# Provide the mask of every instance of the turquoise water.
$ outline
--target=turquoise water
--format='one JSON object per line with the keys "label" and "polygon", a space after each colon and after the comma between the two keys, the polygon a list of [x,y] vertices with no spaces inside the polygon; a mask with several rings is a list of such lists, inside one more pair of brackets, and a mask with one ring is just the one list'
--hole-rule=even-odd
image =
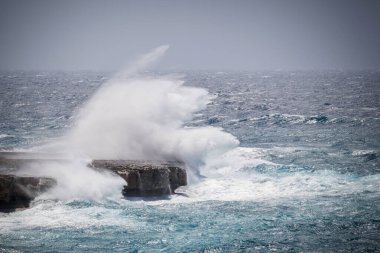
{"label": "turquoise water", "polygon": [[[380,252],[380,178],[379,174],[380,126],[380,72],[276,72],[254,73],[188,72],[184,84],[206,88],[215,99],[185,123],[187,127],[219,126],[240,140],[239,147],[230,149],[218,156],[206,159],[199,167],[201,178],[178,190],[181,194],[162,199],[123,198],[118,192],[102,198],[87,199],[82,195],[60,199],[42,196],[33,203],[31,208],[9,214],[0,214],[0,244],[1,252],[197,252],[267,252],[271,251],[290,252]],[[51,142],[73,126],[75,120],[74,113],[110,75],[106,73],[34,73],[8,72],[0,74],[1,90],[1,105],[0,145],[2,150],[23,150]]]}

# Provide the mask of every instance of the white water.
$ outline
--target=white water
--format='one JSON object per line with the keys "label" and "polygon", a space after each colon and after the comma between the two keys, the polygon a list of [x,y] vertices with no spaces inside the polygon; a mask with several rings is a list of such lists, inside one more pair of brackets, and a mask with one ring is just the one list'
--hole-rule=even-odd
{"label": "white water", "polygon": [[221,128],[210,127],[188,128],[184,127],[185,123],[192,119],[194,113],[205,108],[212,98],[205,89],[188,86],[184,86],[184,81],[179,77],[171,76],[151,77],[141,75],[140,71],[163,55],[168,46],[162,46],[143,56],[131,67],[104,84],[85,105],[78,114],[76,123],[72,130],[64,137],[68,149],[92,158],[101,159],[133,159],[156,160],[177,160],[185,162],[189,169],[190,176],[198,174],[198,169],[208,158],[217,156],[237,146],[239,141],[233,136],[225,132]]}
{"label": "white water", "polygon": [[[62,145],[45,147],[45,151],[65,152],[75,154],[70,164],[55,163],[40,165],[30,165],[27,171],[39,175],[50,176],[58,179],[58,186],[40,197],[32,204],[32,208],[5,216],[0,216],[0,232],[6,234],[10,231],[26,231],[37,227],[48,228],[71,227],[75,229],[108,226],[119,226],[129,231],[140,231],[144,225],[148,231],[152,229],[143,219],[127,216],[124,211],[129,206],[144,205],[158,205],[174,207],[179,203],[186,203],[215,201],[252,201],[253,205],[285,203],[289,203],[293,200],[307,200],[320,197],[340,197],[351,194],[372,193],[378,194],[380,187],[380,175],[360,177],[326,170],[315,171],[299,170],[282,172],[279,165],[268,162],[265,157],[279,148],[263,149],[237,147],[238,141],[232,136],[215,127],[187,128],[182,126],[198,111],[204,108],[211,98],[205,89],[184,86],[181,78],[172,76],[158,77],[147,77],[138,73],[149,63],[154,62],[166,49],[160,48],[139,60],[135,68],[120,74],[102,86],[77,114],[77,121],[73,129],[62,138]],[[192,179],[189,186],[176,190],[185,195],[174,195],[169,200],[149,201],[126,201],[121,199],[121,188],[125,182],[118,177],[89,169],[85,164],[92,158],[155,159],[176,159],[185,161],[189,165],[188,172]],[[91,203],[85,208],[77,208],[73,199],[93,199],[97,203],[80,201],[84,205]],[[268,167],[264,172],[257,170],[258,166],[263,164]],[[207,177],[196,181],[197,174]],[[352,155],[362,155],[362,151],[355,151]],[[59,199],[59,201],[47,201],[43,199]],[[107,206],[110,201],[116,205]],[[201,209],[200,216],[205,215]]]}
{"label": "white water", "polygon": [[126,183],[118,177],[92,170],[86,166],[86,161],[93,159],[132,159],[155,160],[176,160],[184,162],[187,166],[188,178],[191,183],[199,180],[199,169],[208,160],[218,156],[238,146],[239,142],[235,137],[219,128],[209,127],[188,128],[183,125],[192,119],[194,113],[205,108],[212,98],[205,89],[188,86],[184,86],[184,82],[179,76],[166,76],[154,77],[143,75],[141,72],[164,55],[169,46],[161,46],[142,56],[125,70],[115,75],[115,77],[103,84],[95,94],[85,104],[76,115],[76,120],[72,129],[62,137],[60,141],[40,148],[41,151],[71,154],[72,162],[63,164],[53,163],[35,166],[28,166],[27,171],[36,175],[49,176],[57,179],[59,185],[43,197],[62,199],[78,198],[87,199],[99,199],[121,192],[121,186]]}
{"label": "white water", "polygon": [[[292,197],[308,197],[322,194],[331,195],[354,191],[374,191],[379,184],[375,182],[367,182],[365,177],[357,181],[348,175],[340,175],[331,171],[320,171],[313,173],[305,171],[297,171],[283,174],[276,172],[277,165],[265,160],[265,149],[239,148],[237,139],[219,128],[207,127],[188,128],[183,125],[192,118],[195,113],[205,108],[212,98],[205,89],[186,86],[180,77],[171,76],[149,77],[139,73],[164,54],[168,47],[162,46],[140,58],[136,63],[103,85],[77,114],[75,125],[63,138],[58,150],[76,155],[71,164],[51,164],[27,169],[40,175],[51,176],[58,179],[58,186],[46,195],[47,198],[56,198],[65,200],[73,198],[92,199],[100,199],[120,193],[123,182],[120,178],[89,169],[86,165],[86,159],[134,159],[157,160],[179,160],[186,163],[190,186],[181,190],[191,198],[175,197],[178,201],[227,200],[257,200]],[[255,167],[262,164],[272,167],[273,172],[262,173],[255,171]],[[207,179],[201,179],[198,175],[204,175]]]}
{"label": "white water", "polygon": [[[176,192],[184,193],[186,197],[179,195],[172,198],[171,203],[193,202],[214,200],[223,201],[253,201],[276,202],[274,203],[286,202],[293,199],[309,199],[321,196],[341,196],[353,194],[368,193],[374,193],[379,192],[380,186],[380,175],[372,175],[361,177],[350,174],[341,174],[338,172],[330,170],[309,170],[298,167],[284,167],[283,165],[270,162],[265,159],[268,154],[278,152],[278,148],[267,149],[238,147],[228,151],[217,157],[209,159],[200,169],[201,174],[207,177],[185,188],[180,189]],[[286,153],[288,147],[281,150]]]}
{"label": "white water", "polygon": [[36,176],[56,178],[57,185],[39,197],[42,199],[56,199],[63,200],[80,199],[97,200],[107,198],[107,197],[120,198],[122,189],[126,182],[122,178],[107,171],[102,171],[94,170],[88,167],[89,160],[85,159],[76,158],[63,162],[59,161],[55,161],[39,163],[30,163],[24,170],[19,172],[21,175],[26,172],[29,174]]}
{"label": "white water", "polygon": [[[29,167],[27,171],[35,174],[54,177],[58,180],[58,186],[41,197],[68,200],[75,198],[86,199],[101,199],[109,197],[120,197],[121,188],[125,182],[118,177],[89,169],[85,164],[92,159],[134,159],[157,160],[179,160],[186,163],[190,184],[181,191],[190,197],[174,196],[171,202],[186,201],[229,200],[255,200],[282,199],[290,197],[311,197],[319,195],[332,195],[365,191],[374,192],[380,184],[372,177],[356,179],[349,175],[343,175],[330,171],[293,171],[282,173],[276,170],[281,166],[266,161],[266,153],[271,150],[248,148],[238,148],[238,139],[219,128],[209,126],[193,128],[184,127],[185,123],[191,120],[194,114],[205,108],[212,98],[205,89],[183,85],[184,81],[179,76],[166,76],[152,77],[140,73],[165,54],[169,46],[162,46],[141,57],[124,71],[102,85],[77,114],[75,125],[62,139],[59,145],[50,145],[44,150],[69,153],[75,158],[68,164],[54,163]],[[257,166],[264,164],[269,169],[263,173],[255,170]],[[207,177],[202,179],[199,175]]]}

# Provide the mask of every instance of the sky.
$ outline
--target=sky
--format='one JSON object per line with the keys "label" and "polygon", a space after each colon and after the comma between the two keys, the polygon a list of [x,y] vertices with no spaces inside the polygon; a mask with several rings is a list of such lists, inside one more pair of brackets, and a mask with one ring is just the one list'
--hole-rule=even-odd
{"label": "sky", "polygon": [[336,69],[380,69],[380,1],[376,0],[228,0],[151,0],[122,1],[118,0],[0,0],[0,70],[107,70],[118,71],[138,56],[162,44],[171,46],[158,68],[164,69],[225,70],[313,70]]}

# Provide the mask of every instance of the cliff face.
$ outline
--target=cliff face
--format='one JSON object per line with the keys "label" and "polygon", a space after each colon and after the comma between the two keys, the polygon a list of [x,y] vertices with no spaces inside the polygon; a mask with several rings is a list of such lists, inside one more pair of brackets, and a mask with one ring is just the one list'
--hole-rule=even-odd
{"label": "cliff face", "polygon": [[56,185],[56,181],[52,178],[38,177],[22,177],[11,175],[0,175],[0,212],[10,212],[15,210],[19,208],[25,208],[29,207],[30,203],[35,197]]}
{"label": "cliff face", "polygon": [[[122,194],[127,197],[134,196],[140,197],[159,196],[173,194],[178,187],[187,185],[187,175],[183,163],[171,161],[145,161],[123,160],[94,160],[88,166],[93,169],[100,170],[109,170],[123,178],[126,182]],[[28,207],[30,202],[38,195],[52,187],[56,184],[55,179],[43,177],[23,176],[22,177],[11,175],[26,165],[37,162],[48,163],[52,161],[57,162],[68,162],[69,160],[58,155],[32,153],[0,152],[0,211],[11,211],[17,208]]]}
{"label": "cliff face", "polygon": [[127,183],[123,190],[123,196],[156,196],[173,194],[178,187],[187,185],[187,180],[186,171],[183,167],[183,163],[175,162],[143,161],[118,160],[94,160],[91,165],[92,167],[110,170],[122,177]]}

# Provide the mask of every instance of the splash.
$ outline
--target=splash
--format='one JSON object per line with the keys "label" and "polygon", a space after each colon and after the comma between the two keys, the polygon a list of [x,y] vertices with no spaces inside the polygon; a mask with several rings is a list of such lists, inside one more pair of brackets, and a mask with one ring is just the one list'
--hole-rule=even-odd
{"label": "splash", "polygon": [[164,76],[156,77],[142,76],[139,72],[158,60],[167,50],[169,46],[162,46],[139,58],[136,63],[103,85],[79,112],[75,126],[65,137],[69,149],[95,159],[133,159],[156,160],[179,160],[185,162],[191,170],[193,175],[199,174],[198,168],[208,157],[216,156],[238,145],[237,139],[219,128],[211,127],[187,128],[184,124],[191,119],[194,113],[205,108],[212,98],[205,89],[188,86],[184,86],[184,82],[179,76]]}
{"label": "splash", "polygon": [[146,69],[150,66],[157,62],[160,58],[164,56],[170,46],[168,45],[163,45],[154,49],[150,52],[146,54],[142,55],[136,60],[133,63],[129,64],[127,68],[115,75],[116,79],[125,78],[127,78],[136,74]]}
{"label": "splash", "polygon": [[76,157],[78,158],[60,161],[36,162],[30,163],[26,169],[17,173],[21,175],[26,172],[35,176],[48,177],[55,178],[57,181],[57,185],[47,192],[38,197],[40,199],[52,199],[67,200],[76,199],[99,200],[108,198],[117,199],[121,197],[121,192],[125,182],[122,178],[107,171],[100,171],[92,169],[88,167],[89,160]]}
{"label": "splash", "polygon": [[190,182],[195,182],[199,177],[200,169],[207,159],[217,156],[237,146],[238,142],[236,138],[219,128],[211,127],[190,128],[185,127],[185,123],[191,120],[194,113],[205,108],[212,98],[205,89],[185,86],[182,78],[178,76],[147,76],[142,74],[148,67],[159,60],[170,47],[166,45],[156,48],[147,54],[140,56],[137,60],[100,87],[96,92],[77,113],[74,126],[57,142],[34,149],[39,151],[61,153],[65,154],[70,162],[55,162],[29,165],[22,173],[26,171],[35,175],[48,176],[57,179],[58,185],[53,190],[42,196],[42,198],[54,198],[64,200],[75,198],[86,199],[100,199],[121,194],[121,189],[125,183],[120,177],[111,174],[90,169],[87,165],[90,160],[97,159],[175,160],[184,162],[187,166],[188,178]]}
{"label": "splash", "polygon": [[[288,203],[295,200],[308,200],[320,197],[330,197],[337,198],[354,194],[366,194],[367,197],[371,196],[378,196],[380,187],[380,174],[359,177],[355,174],[347,173],[343,174],[332,170],[317,170],[303,166],[276,164],[267,160],[269,155],[275,153],[275,148],[266,149],[260,148],[237,147],[228,151],[217,157],[213,158],[207,160],[204,166],[201,167],[201,174],[207,177],[195,184],[185,188],[178,189],[179,195],[175,196],[171,199],[171,203],[184,203],[208,201],[251,201],[267,203]],[[152,205],[159,205],[164,202],[152,203]],[[289,151],[282,150],[282,152],[294,152],[289,149]]]}

